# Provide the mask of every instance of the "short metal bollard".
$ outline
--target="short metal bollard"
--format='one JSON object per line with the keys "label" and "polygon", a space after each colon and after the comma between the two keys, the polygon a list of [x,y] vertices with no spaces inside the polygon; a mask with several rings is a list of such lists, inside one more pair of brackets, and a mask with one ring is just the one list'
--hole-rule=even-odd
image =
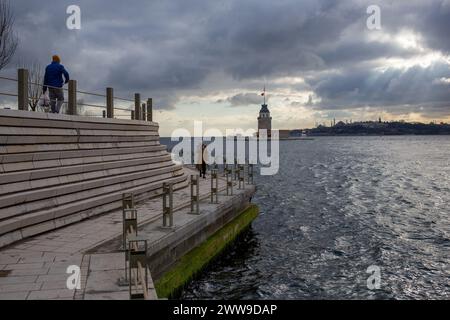
{"label": "short metal bollard", "polygon": [[[127,240],[129,236],[137,236],[138,229],[137,228],[138,223],[137,220],[137,210],[133,208],[134,204],[134,199],[133,194],[124,194],[123,197],[123,241],[122,246],[123,250],[127,250],[128,246],[127,245]],[[125,257],[125,276],[124,281],[120,281],[124,284],[128,283],[127,275],[128,275],[127,268],[128,270],[128,254],[126,251]]]}
{"label": "short metal bollard", "polygon": [[169,228],[173,227],[173,184],[163,183],[163,227],[169,227]]}
{"label": "short metal bollard", "polygon": [[199,175],[191,175],[191,179],[190,188],[191,193],[190,212],[192,214],[199,214]]}
{"label": "short metal bollard", "polygon": [[147,255],[147,240],[140,237],[135,237],[131,236],[128,240],[128,259],[129,263],[128,274],[130,280],[129,283],[129,292],[131,300],[140,299],[148,299],[148,278]]}
{"label": "short metal bollard", "polygon": [[123,248],[126,249],[127,247],[127,236],[131,234],[137,236],[137,224],[138,226],[137,219],[137,210],[135,209],[124,209],[123,212]]}
{"label": "short metal bollard", "polygon": [[234,181],[238,181],[239,175],[240,175],[240,171],[239,167],[236,167],[235,165],[234,170],[234,176],[233,174],[234,178]]}
{"label": "short metal bollard", "polygon": [[211,172],[211,203],[218,203],[218,171],[217,169],[213,169]]}
{"label": "short metal bollard", "polygon": [[129,209],[134,208],[134,195],[131,193],[124,193],[122,196],[122,206],[123,210],[125,209]]}
{"label": "short metal bollard", "polygon": [[230,169],[227,167],[225,168],[226,178],[226,188],[227,196],[232,195],[233,195],[233,188],[232,173],[232,169]]}
{"label": "short metal bollard", "polygon": [[247,182],[249,185],[253,185],[254,183],[254,175],[253,164],[248,164],[247,174],[248,180],[247,178]]}
{"label": "short metal bollard", "polygon": [[222,176],[225,177],[226,175],[227,164],[226,159],[227,158],[223,157],[223,169]]}
{"label": "short metal bollard", "polygon": [[243,165],[239,165],[238,170],[238,188],[240,189],[244,189],[245,187],[245,180],[244,176],[245,172],[244,172],[245,170]]}

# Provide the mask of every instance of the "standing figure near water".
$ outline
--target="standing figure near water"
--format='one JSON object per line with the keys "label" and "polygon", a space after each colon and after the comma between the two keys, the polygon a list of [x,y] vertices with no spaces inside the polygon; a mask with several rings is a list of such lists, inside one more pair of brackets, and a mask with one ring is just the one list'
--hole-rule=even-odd
{"label": "standing figure near water", "polygon": [[203,144],[199,145],[199,146],[197,162],[197,167],[200,173],[200,176],[204,178],[206,178],[206,165],[207,165],[206,161],[208,160],[208,156],[206,150],[207,147],[206,144]]}
{"label": "standing figure near water", "polygon": [[69,74],[64,67],[60,62],[60,57],[55,54],[52,58],[52,63],[46,67],[44,79],[43,93],[46,93],[48,86],[49,92],[50,104],[52,113],[59,113],[64,100],[63,85],[69,81]]}

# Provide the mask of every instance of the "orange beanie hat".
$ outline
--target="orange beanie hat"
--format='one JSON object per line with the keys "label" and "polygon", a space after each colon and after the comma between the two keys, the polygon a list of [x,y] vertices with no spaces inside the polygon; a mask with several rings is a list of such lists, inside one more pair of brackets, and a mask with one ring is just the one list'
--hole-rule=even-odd
{"label": "orange beanie hat", "polygon": [[60,57],[57,55],[53,55],[52,57],[52,61],[59,62],[61,62]]}

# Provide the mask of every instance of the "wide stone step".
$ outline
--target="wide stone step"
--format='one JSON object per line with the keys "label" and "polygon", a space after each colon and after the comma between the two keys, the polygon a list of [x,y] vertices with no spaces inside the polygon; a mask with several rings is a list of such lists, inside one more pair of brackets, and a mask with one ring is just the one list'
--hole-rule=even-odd
{"label": "wide stone step", "polygon": [[129,192],[134,194],[136,201],[160,195],[165,182],[174,184],[175,188],[186,187],[188,181],[182,166],[174,164],[165,146],[159,144],[158,123],[135,120],[110,119],[30,112],[13,110],[0,110],[0,247],[25,238],[120,208],[122,204],[122,195]]}
{"label": "wide stone step", "polygon": [[28,217],[24,216],[18,217],[0,222],[0,247],[10,244],[28,237],[59,228],[91,217],[97,215],[106,213],[109,211],[121,208],[123,192],[129,192],[134,194],[137,202],[162,195],[162,186],[164,182],[172,183],[175,190],[186,187],[188,183],[187,177],[182,174],[178,176],[153,183],[120,191],[83,200],[76,203],[72,203],[52,209],[34,214]]}
{"label": "wide stone step", "polygon": [[[169,172],[161,175],[157,175],[145,178],[138,181],[114,185],[89,191],[84,191],[70,196],[63,199],[51,199],[55,205],[45,207],[38,210],[32,210],[22,213],[13,215],[4,220],[0,221],[0,234],[12,231],[16,229],[24,226],[24,221],[28,224],[34,224],[46,221],[51,219],[69,215],[78,211],[81,211],[87,208],[91,208],[91,200],[94,199],[108,199],[107,195],[129,192],[125,190],[134,190],[137,192],[144,192],[148,186],[153,186],[156,182],[161,182],[160,187],[165,182],[169,182],[174,178],[180,178],[180,181],[187,179],[183,174],[182,169],[177,172]],[[90,205],[86,207],[86,203],[89,203]]]}
{"label": "wide stone step", "polygon": [[[15,183],[0,185],[0,207],[7,205],[9,197],[17,195],[27,202],[33,193],[33,199],[43,192],[46,194],[51,190],[58,190],[58,194],[70,193],[72,190],[81,188],[74,186],[78,183],[83,182],[83,189],[88,189],[88,186],[95,185],[94,186],[108,184],[108,181],[115,181],[112,177],[125,176],[132,174],[137,175],[146,171],[171,166],[173,166],[170,157],[166,155],[163,159],[151,159],[140,165],[136,164],[132,167],[123,165],[116,168],[112,168],[88,172],[82,172],[74,174],[62,175],[54,177],[34,180],[24,181]],[[27,189],[26,193],[20,192]]]}
{"label": "wide stone step", "polygon": [[[35,162],[47,160],[75,161],[74,159],[86,159],[87,162],[90,157],[99,157],[119,155],[124,155],[132,153],[140,153],[161,151],[166,150],[166,146],[157,144],[157,145],[127,148],[93,149],[73,150],[53,151],[29,153],[21,153],[0,155],[0,173],[2,169],[6,172],[17,171],[22,169],[19,168],[15,170],[14,165],[12,165],[7,168],[4,164],[11,164],[29,162]],[[30,167],[27,169],[31,169],[34,167]],[[40,166],[41,169],[44,166]]]}
{"label": "wide stone step", "polygon": [[94,143],[80,143],[50,144],[35,144],[13,145],[0,145],[0,157],[3,153],[5,155],[17,153],[31,153],[53,151],[83,150],[100,149],[125,148],[141,147],[150,146],[154,146],[159,145],[159,141],[155,140],[153,141],[123,142],[116,142]]}
{"label": "wide stone step", "polygon": [[109,119],[92,117],[74,116],[58,114],[42,113],[13,110],[0,109],[0,126],[34,127],[55,128],[64,128],[87,129],[110,130],[143,131],[158,131],[159,125],[155,122],[150,122],[138,120],[133,120],[133,121],[122,119]]}
{"label": "wide stone step", "polygon": [[69,136],[104,136],[113,137],[136,136],[158,136],[158,132],[156,130],[148,131],[134,131],[112,130],[83,129],[42,128],[27,127],[0,126],[0,136]]}
{"label": "wide stone step", "polygon": [[[70,175],[106,170],[116,168],[139,165],[161,161],[165,161],[170,159],[170,155],[162,151],[152,153],[148,153],[117,155],[101,157],[79,158],[56,160],[51,160],[22,163],[7,164],[3,165],[4,171],[9,173],[5,173],[1,176],[0,185],[0,194],[2,194],[2,185],[7,184],[11,193],[15,190],[23,190],[18,182],[28,182],[29,186],[32,186],[31,181],[40,179]],[[23,170],[8,172],[10,169],[16,169],[20,168]]]}
{"label": "wide stone step", "polygon": [[112,142],[110,141],[118,142],[159,141],[159,137],[154,135],[136,136],[117,136],[113,137],[109,136],[83,136],[77,135],[69,136],[59,135],[40,136],[26,135],[22,136],[16,135],[18,136],[0,136],[0,144],[6,145],[29,144],[42,144],[81,143],[91,143]]}
{"label": "wide stone step", "polygon": [[[95,179],[72,183],[68,180],[66,184],[33,190],[28,190],[18,193],[5,195],[0,197],[0,219],[4,219],[3,214],[6,208],[13,206],[17,209],[28,202],[33,202],[45,199],[50,199],[54,202],[58,203],[58,198],[62,196],[92,189],[105,187],[111,185],[128,182],[134,180],[138,181],[147,177],[155,176],[169,172],[175,171],[180,167],[175,165],[170,161],[163,164],[159,163],[154,165],[148,165],[146,170],[131,173],[127,172],[111,176],[107,176]],[[37,210],[45,208],[40,206],[31,211]],[[26,206],[28,211],[32,209],[30,206]],[[89,192],[96,192],[95,189]],[[49,203],[50,207],[53,204]]]}

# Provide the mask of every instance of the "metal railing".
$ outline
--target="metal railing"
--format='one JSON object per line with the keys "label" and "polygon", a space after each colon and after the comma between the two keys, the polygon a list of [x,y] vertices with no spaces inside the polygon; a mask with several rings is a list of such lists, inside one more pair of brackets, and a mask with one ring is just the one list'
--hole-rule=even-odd
{"label": "metal railing", "polygon": [[[67,101],[62,102],[62,106],[66,107],[66,113],[70,115],[81,115],[78,109],[81,106],[92,108],[102,109],[102,116],[106,118],[115,118],[128,117],[135,120],[153,121],[153,102],[152,98],[148,98],[146,103],[141,103],[141,96],[138,92],[134,95],[134,99],[130,99],[114,96],[114,89],[110,87],[106,88],[106,94],[96,93],[79,90],[77,90],[77,80],[69,80],[67,88],[59,88],[46,85],[47,88],[54,88],[66,91],[68,95]],[[30,109],[29,101],[38,101],[37,105],[39,105],[40,95],[29,97],[29,86],[38,86],[37,92],[41,92],[39,87],[43,87],[43,83],[38,83],[29,81],[29,73],[27,69],[18,69],[17,79],[10,77],[0,76],[0,80],[13,82],[17,82],[17,92],[4,92],[0,89],[0,96],[17,97],[17,109],[27,111]],[[86,103],[83,101],[78,100],[79,95],[94,97],[97,101]],[[127,107],[115,106],[115,101],[120,101],[124,103],[133,103],[135,108]],[[130,112],[130,115],[119,114],[115,114],[115,110],[122,112]],[[37,108],[34,110],[48,112],[45,109]],[[103,102],[99,102],[99,99],[104,99]],[[55,99],[49,102],[57,102]]]}
{"label": "metal railing", "polygon": [[[147,238],[138,235],[138,212],[135,206],[135,196],[131,193],[124,193],[122,196],[123,228],[122,235],[122,248],[125,252],[125,282],[129,287],[130,299],[149,299],[147,251]],[[174,187],[173,183],[164,182],[162,186],[162,192],[158,197],[162,197],[162,228],[167,229],[172,229],[176,228],[174,217],[174,211],[185,208],[186,204],[174,209]],[[201,215],[200,204],[201,200],[200,191],[200,182],[199,175],[190,174],[190,201],[189,205],[190,209],[187,214]],[[217,165],[211,170],[210,204],[219,204],[219,177]],[[238,166],[238,175],[239,189],[245,189],[244,172],[247,171],[247,185],[253,185],[253,165],[249,164],[245,171],[245,166]],[[226,177],[226,196],[233,196],[233,186],[231,165],[225,165],[224,169]],[[206,193],[204,200],[209,196]]]}
{"label": "metal railing", "polygon": [[129,291],[130,299],[149,299],[148,286],[147,246],[147,240],[140,237],[138,237],[138,232],[137,211],[134,206],[134,195],[129,193],[122,195],[123,223],[123,248],[125,252],[125,282],[127,282],[129,286]]}

